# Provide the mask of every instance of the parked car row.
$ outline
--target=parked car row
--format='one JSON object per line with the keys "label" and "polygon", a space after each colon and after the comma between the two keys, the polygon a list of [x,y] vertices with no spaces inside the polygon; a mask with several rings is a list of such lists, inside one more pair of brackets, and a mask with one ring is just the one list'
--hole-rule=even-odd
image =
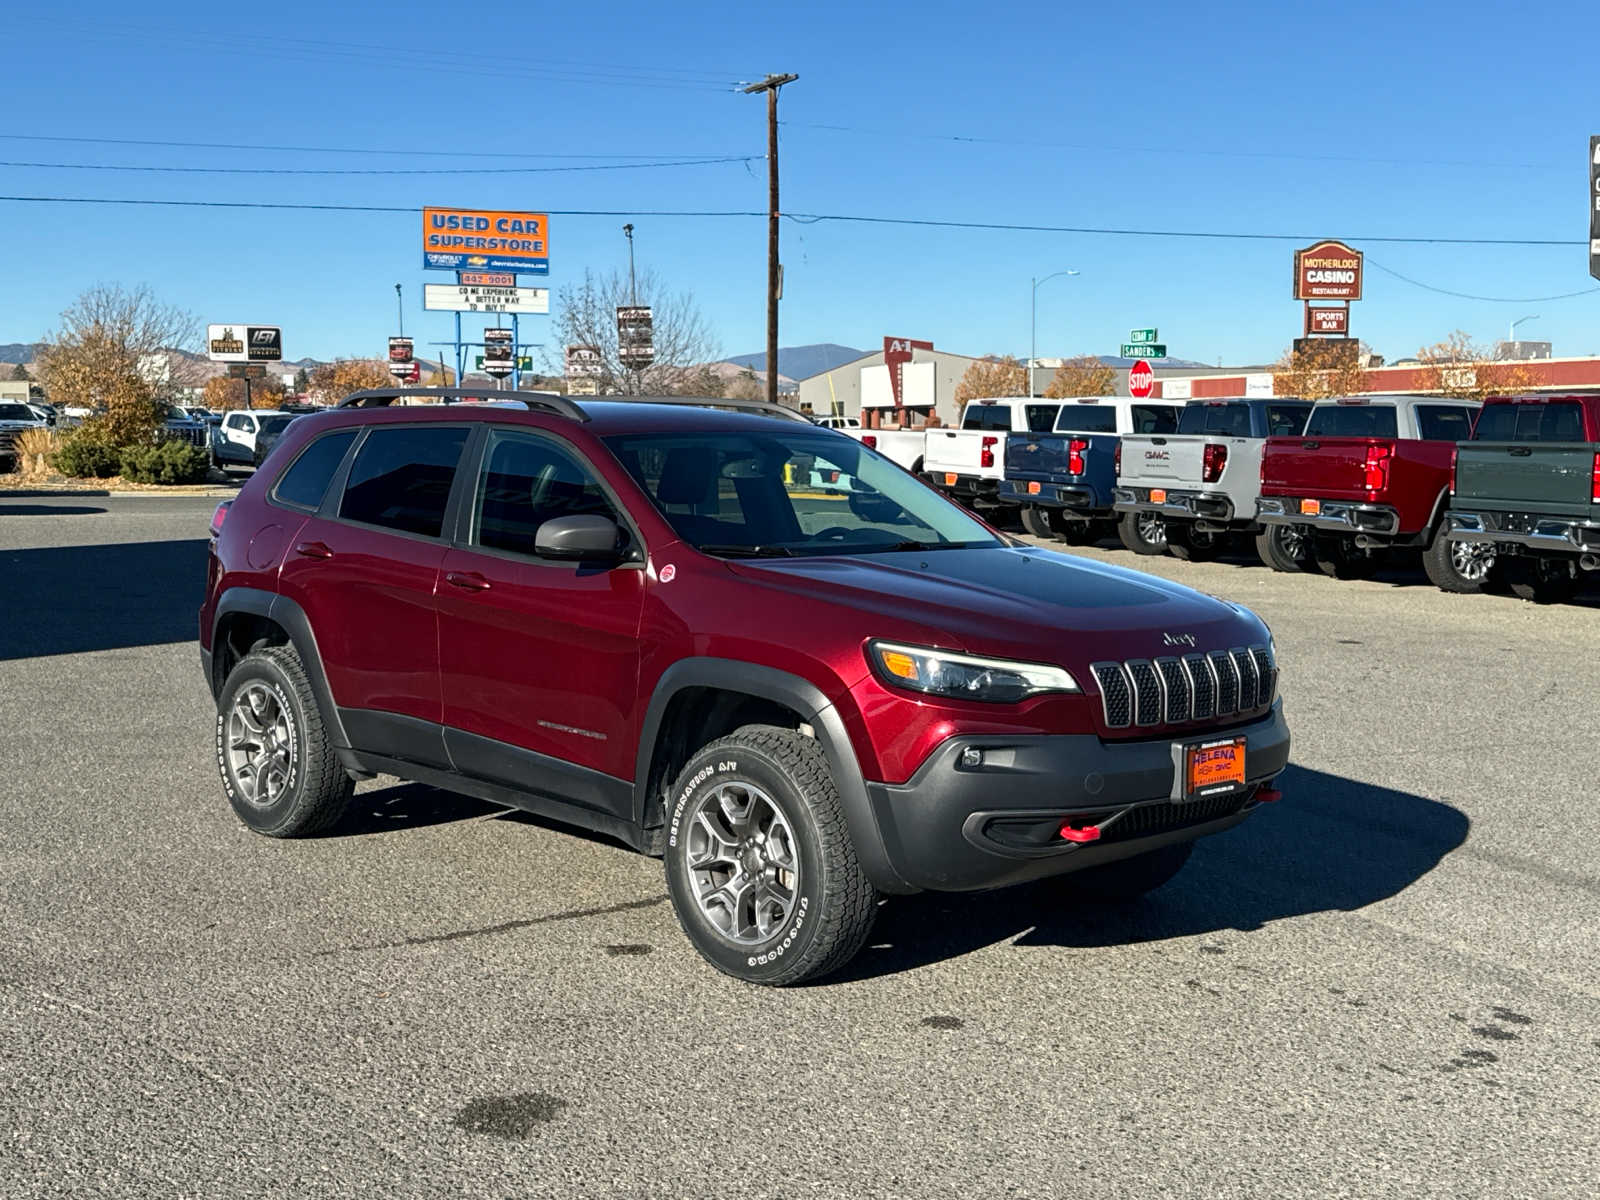
{"label": "parked car row", "polygon": [[1120,397],[1002,398],[969,403],[959,429],[917,431],[845,431],[892,457],[935,487],[976,509],[1015,507],[1029,532],[1083,545],[1115,530],[1125,546],[1137,553],[1203,560],[1237,537],[1252,537],[1262,562],[1279,571],[1314,569],[1337,578],[1365,577],[1390,553],[1416,551],[1431,581],[1444,590],[1470,594],[1502,584],[1524,598],[1551,602],[1574,592],[1583,572],[1600,570],[1600,395],[1494,397],[1484,405],[1440,396],[1341,397],[1314,403],[1291,398],[1143,401]]}

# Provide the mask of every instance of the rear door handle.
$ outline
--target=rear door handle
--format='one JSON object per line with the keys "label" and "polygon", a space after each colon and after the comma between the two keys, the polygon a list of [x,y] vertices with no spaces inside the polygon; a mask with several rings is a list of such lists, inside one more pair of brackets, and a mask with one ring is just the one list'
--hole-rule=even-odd
{"label": "rear door handle", "polygon": [[1315,450],[1320,448],[1320,442],[1316,441],[1307,441],[1303,443],[1303,449],[1310,450]]}
{"label": "rear door handle", "polygon": [[295,553],[303,557],[325,560],[334,557],[334,552],[321,541],[310,541],[297,544],[295,548]]}
{"label": "rear door handle", "polygon": [[1509,449],[1509,454],[1517,456],[1530,456],[1532,452],[1531,447],[1519,446],[1514,446]]}
{"label": "rear door handle", "polygon": [[491,586],[490,582],[480,574],[473,572],[448,572],[445,577],[445,581],[452,586],[471,591],[482,591],[489,590]]}

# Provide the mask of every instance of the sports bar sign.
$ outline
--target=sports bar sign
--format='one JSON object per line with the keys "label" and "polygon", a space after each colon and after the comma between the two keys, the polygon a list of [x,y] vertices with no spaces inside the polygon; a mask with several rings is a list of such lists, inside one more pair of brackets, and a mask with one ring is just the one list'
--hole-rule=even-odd
{"label": "sports bar sign", "polygon": [[1307,301],[1322,300],[1352,301],[1362,299],[1363,259],[1362,253],[1341,242],[1328,240],[1295,252],[1294,269],[1294,299]]}
{"label": "sports bar sign", "polygon": [[424,268],[466,271],[495,271],[539,275],[549,274],[548,214],[517,211],[476,210],[426,206],[423,211]]}

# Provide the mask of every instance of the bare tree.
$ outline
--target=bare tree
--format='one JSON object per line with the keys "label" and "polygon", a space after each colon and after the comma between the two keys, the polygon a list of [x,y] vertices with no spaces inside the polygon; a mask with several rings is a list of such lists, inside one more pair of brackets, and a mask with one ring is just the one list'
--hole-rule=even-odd
{"label": "bare tree", "polygon": [[982,398],[1022,396],[1028,385],[1025,366],[1014,356],[990,357],[972,362],[958,382],[953,398],[962,411],[969,401]]}
{"label": "bare tree", "polygon": [[1274,367],[1273,382],[1275,395],[1317,400],[1358,394],[1364,391],[1366,375],[1363,365],[1369,356],[1368,346],[1358,342],[1352,354],[1348,341],[1336,339],[1317,339],[1302,343],[1298,351],[1293,346],[1285,350]]}
{"label": "bare tree", "polygon": [[[602,371],[599,382],[602,393],[644,394],[689,394],[706,383],[702,372],[692,369],[716,360],[720,353],[714,336],[689,292],[673,293],[654,271],[647,269],[637,274],[632,297],[627,276],[614,271],[603,276],[587,271],[581,284],[559,290],[554,325],[558,344],[546,352],[547,364],[556,372],[562,370],[562,354],[566,345],[594,346],[600,352]],[[640,372],[623,366],[618,351],[617,308],[635,303],[652,307],[654,363]]]}
{"label": "bare tree", "polygon": [[1115,372],[1095,355],[1085,354],[1065,361],[1057,370],[1044,392],[1046,398],[1059,398],[1085,396],[1110,396],[1115,392]]}
{"label": "bare tree", "polygon": [[1443,340],[1419,350],[1417,356],[1424,366],[1419,391],[1438,392],[1453,398],[1481,401],[1490,395],[1518,393],[1532,387],[1536,374],[1525,364],[1513,361],[1496,361],[1492,350],[1476,342],[1464,331],[1456,330]]}

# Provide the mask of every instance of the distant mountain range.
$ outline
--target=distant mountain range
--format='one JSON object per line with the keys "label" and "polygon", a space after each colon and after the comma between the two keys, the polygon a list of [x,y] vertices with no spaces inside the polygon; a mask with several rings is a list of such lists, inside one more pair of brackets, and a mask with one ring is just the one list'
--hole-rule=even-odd
{"label": "distant mountain range", "polygon": [[[828,371],[861,357],[868,352],[833,343],[821,343],[794,347],[780,347],[778,351],[779,376],[799,380]],[[767,368],[765,351],[729,357],[722,361],[761,372]]]}

